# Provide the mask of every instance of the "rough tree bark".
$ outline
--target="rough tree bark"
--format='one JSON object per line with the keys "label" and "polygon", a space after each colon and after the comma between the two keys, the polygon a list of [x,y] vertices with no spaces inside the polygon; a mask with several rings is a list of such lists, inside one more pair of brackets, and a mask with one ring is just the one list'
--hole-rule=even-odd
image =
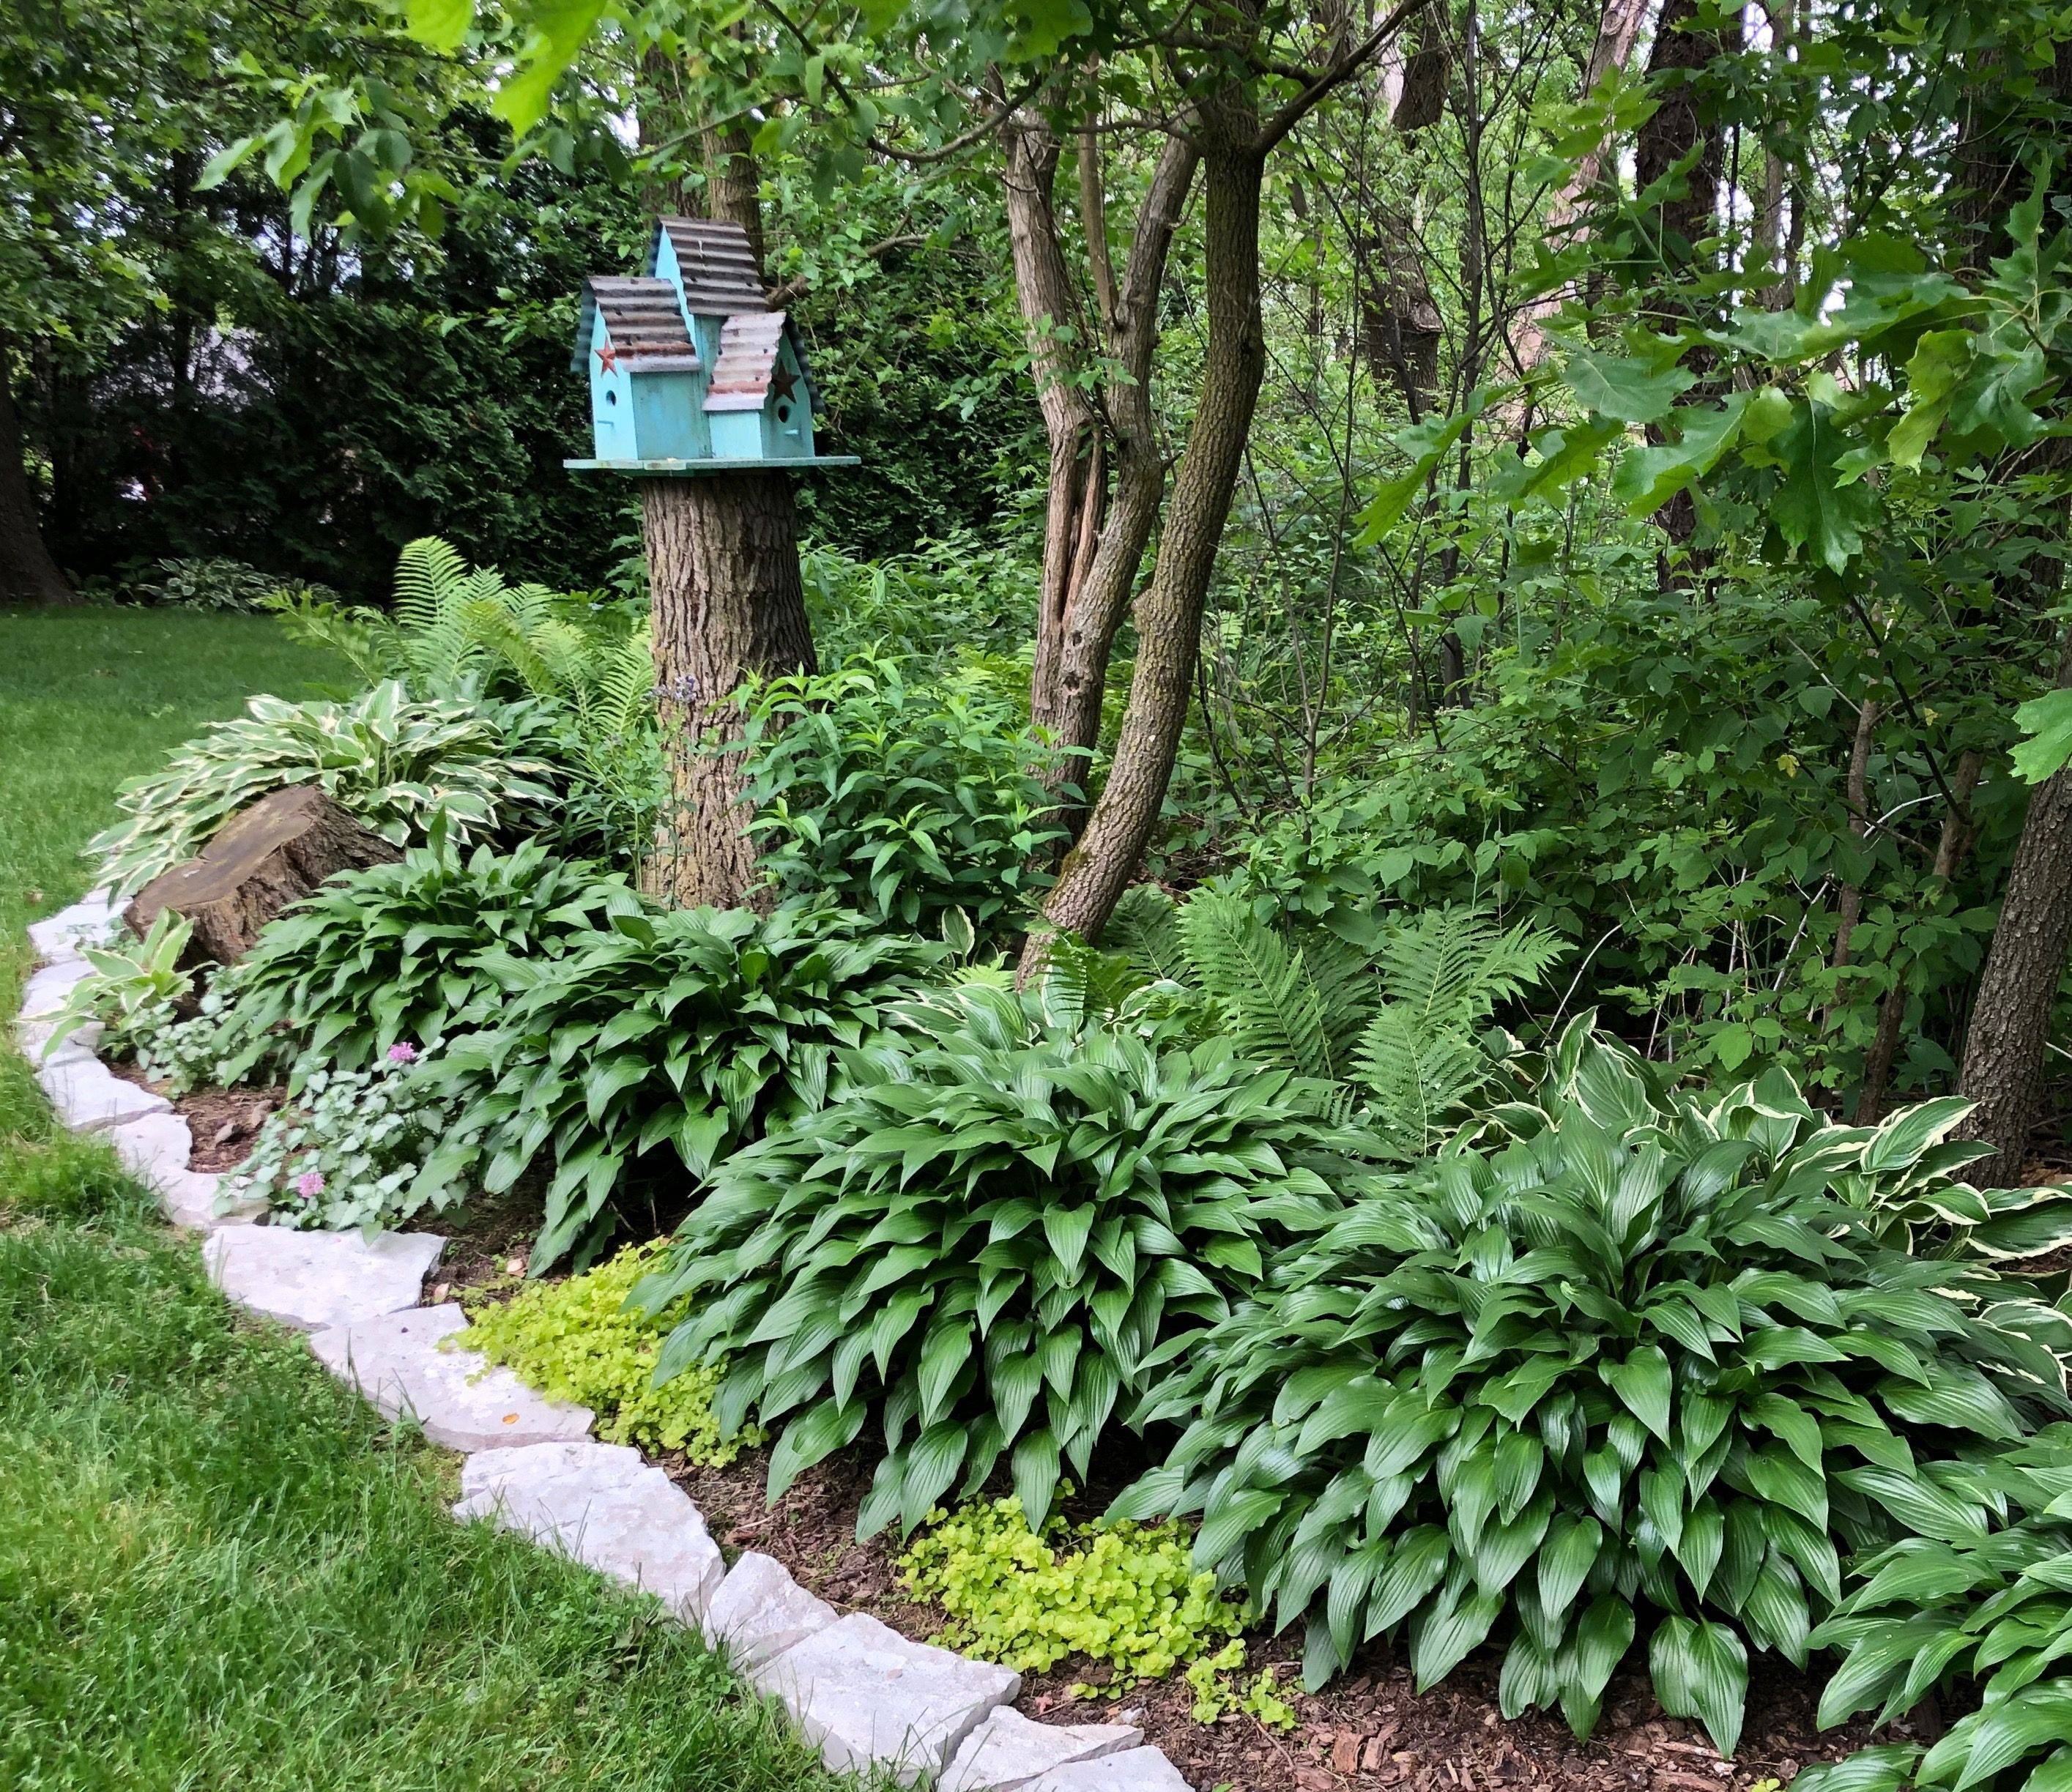
{"label": "rough tree bark", "polygon": [[188,960],[232,964],[251,948],[264,924],[337,873],[394,862],[402,857],[399,849],[373,832],[315,785],[299,785],[271,792],[233,816],[212,836],[198,856],[148,883],[125,909],[125,922],[140,938],[166,909],[187,919],[193,927]]}
{"label": "rough tree bark", "polygon": [[738,223],[745,230],[758,277],[765,275],[766,248],[759,194],[760,173],[746,123],[738,122],[705,134],[708,211],[712,218]]}
{"label": "rough tree bark", "polygon": [[80,600],[45,546],[39,525],[35,500],[27,475],[18,417],[12,394],[6,338],[0,335],[0,603],[70,604]]}
{"label": "rough tree bark", "polygon": [[740,757],[708,750],[732,734],[739,717],[734,694],[745,673],[779,674],[817,669],[800,580],[794,495],[787,475],[775,471],[729,473],[642,481],[643,527],[652,602],[658,706],[671,759],[672,809],[643,881],[650,892],[682,905],[738,906],[754,888],[755,854],[746,825]]}
{"label": "rough tree bark", "polygon": [[[1010,239],[1016,286],[1050,450],[1045,543],[1031,685],[1032,719],[1068,750],[1050,774],[1053,785],[1083,783],[1085,758],[1098,742],[1109,657],[1165,493],[1166,472],[1156,431],[1149,383],[1157,339],[1157,301],[1171,243],[1199,158],[1192,139],[1176,133],[1162,146],[1144,196],[1120,278],[1108,253],[1105,191],[1095,131],[1083,133],[1079,146],[1081,208],[1097,314],[1093,328],[1110,368],[1097,405],[1082,376],[1091,362],[1076,289],[1068,269],[1054,199],[1061,143],[1035,114],[1015,113],[1002,123]],[[1076,828],[1084,805],[1060,804],[1067,824]]]}
{"label": "rough tree bark", "polygon": [[[2049,1030],[2072,938],[2072,767],[2033,791],[1967,1030],[1958,1091],[1977,1104],[1959,1132],[1992,1146],[1995,1154],[1974,1173],[1978,1180],[2018,1176],[2041,1104]],[[2005,249],[2004,209],[2021,182],[2025,157],[2055,134],[2029,128],[2032,121],[2000,111],[2007,90],[1988,56],[1973,69],[1970,109],[1959,131],[1957,188],[1968,263],[1978,269]],[[2000,581],[1999,602],[2041,610],[2054,601],[2062,588],[2062,561],[2045,551]],[[2061,43],[2045,84],[2060,105],[2072,91],[2072,43]],[[2033,453],[2036,468],[2064,474],[2067,450],[2061,438],[2049,438]],[[2062,638],[2056,683],[2072,685],[2072,629]],[[2055,511],[2055,534],[2062,545],[2067,514],[2062,499]]]}
{"label": "rough tree bark", "polygon": [[[1655,208],[1655,249],[1671,284],[1696,264],[1697,243],[1712,234],[1725,160],[1725,134],[1716,120],[1706,117],[1699,89],[1691,79],[1740,43],[1739,23],[1721,30],[1696,28],[1700,0],[1664,0],[1656,21],[1647,72],[1651,82],[1662,83],[1659,107],[1641,125],[1635,139],[1635,190],[1642,192],[1695,153],[1680,194],[1663,199]],[[1695,533],[1697,518],[1695,496],[1687,487],[1655,512],[1655,520],[1671,543],[1684,546]],[[1667,297],[1649,307],[1666,329],[1688,322],[1685,303]],[[1705,355],[1694,351],[1686,364],[1703,374],[1708,364]],[[1658,443],[1665,438],[1659,425],[1650,425],[1649,441]]]}
{"label": "rough tree bark", "polygon": [[1207,590],[1231,503],[1265,365],[1259,262],[1259,218],[1265,155],[1255,106],[1242,88],[1223,87],[1203,104],[1199,127],[1205,195],[1204,253],[1207,335],[1200,401],[1174,483],[1152,577],[1136,608],[1140,643],[1127,706],[1104,790],[1045,905],[1046,928],[1031,939],[1024,970],[1040,962],[1052,935],[1063,931],[1096,939],[1139,863],[1164,799],[1188,705]]}

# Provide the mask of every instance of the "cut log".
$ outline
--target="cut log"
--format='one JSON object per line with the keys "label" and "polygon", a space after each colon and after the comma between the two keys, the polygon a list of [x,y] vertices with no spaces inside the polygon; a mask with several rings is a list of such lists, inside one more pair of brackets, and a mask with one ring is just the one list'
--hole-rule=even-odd
{"label": "cut log", "polygon": [[125,923],[142,936],[162,910],[171,910],[191,923],[191,957],[229,964],[249,950],[265,923],[338,873],[394,861],[402,857],[399,849],[368,829],[316,786],[304,784],[275,791],[240,811],[220,828],[197,857],[164,873],[140,890],[125,910]]}

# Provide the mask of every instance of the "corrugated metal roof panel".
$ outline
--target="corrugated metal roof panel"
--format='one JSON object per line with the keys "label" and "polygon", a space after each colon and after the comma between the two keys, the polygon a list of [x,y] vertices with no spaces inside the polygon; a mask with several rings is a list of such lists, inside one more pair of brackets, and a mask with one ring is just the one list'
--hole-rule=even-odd
{"label": "corrugated metal roof panel", "polygon": [[719,356],[714,365],[704,408],[708,412],[759,410],[766,400],[787,321],[784,312],[766,310],[728,314],[722,328]]}
{"label": "corrugated metal roof panel", "polygon": [[744,229],[737,224],[720,220],[664,217],[659,226],[673,246],[682,276],[684,302],[689,310],[702,314],[725,315],[737,312],[766,310],[769,306]]}
{"label": "corrugated metal roof panel", "polygon": [[603,317],[612,349],[621,364],[644,371],[695,371],[701,365],[671,282],[658,277],[593,276],[587,283],[591,300]]}

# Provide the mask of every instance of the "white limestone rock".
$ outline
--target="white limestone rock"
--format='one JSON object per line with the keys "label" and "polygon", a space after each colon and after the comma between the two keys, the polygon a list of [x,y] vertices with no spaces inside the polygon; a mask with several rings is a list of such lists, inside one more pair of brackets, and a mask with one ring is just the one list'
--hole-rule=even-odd
{"label": "white limestone rock", "polygon": [[56,1015],[63,1009],[72,988],[90,973],[90,966],[82,959],[71,959],[48,966],[34,973],[27,981],[19,1017],[23,1020],[33,1020]]}
{"label": "white limestone rock", "polygon": [[175,1178],[186,1173],[192,1149],[192,1135],[185,1120],[169,1111],[152,1113],[115,1127],[109,1135],[119,1159],[130,1174],[154,1192],[162,1192]]}
{"label": "white limestone rock", "polygon": [[54,1050],[48,1048],[59,1022],[55,1014],[36,1019],[17,1021],[14,1034],[19,1051],[34,1066],[39,1067],[45,1062],[94,1055],[105,1029],[99,1021],[86,1021],[72,1030]]}
{"label": "white limestone rock", "polygon": [[656,1596],[678,1619],[697,1625],[726,1576],[725,1561],[693,1501],[659,1468],[648,1468],[629,1483],[597,1489],[570,1478],[524,1490],[507,1489],[498,1495],[497,1522],[601,1573]]}
{"label": "white limestone rock", "polygon": [[171,1223],[189,1230],[208,1232],[246,1223],[265,1210],[265,1201],[246,1190],[239,1190],[233,1198],[225,1200],[223,1190],[230,1180],[220,1173],[187,1170],[167,1177],[158,1188],[162,1207]]}
{"label": "white limestone rock", "polygon": [[227,1297],[256,1313],[307,1331],[325,1330],[413,1307],[420,1297],[424,1277],[438,1260],[445,1241],[435,1235],[384,1233],[368,1241],[358,1234],[298,1231],[283,1227],[242,1224],[222,1226],[204,1242],[204,1260],[211,1278]]}
{"label": "white limestone rock", "polygon": [[568,1477],[581,1477],[598,1487],[629,1483],[646,1470],[646,1464],[636,1448],[588,1441],[553,1442],[478,1453],[467,1457],[462,1469],[462,1499],[453,1508],[457,1517],[466,1519],[487,1515],[495,1508],[494,1496],[508,1488],[536,1487]]}
{"label": "white limestone rock", "polygon": [[42,962],[53,964],[78,957],[80,946],[103,944],[118,924],[118,914],[102,894],[94,894],[28,927],[28,935]]}
{"label": "white limestone rock", "polygon": [[726,1651],[740,1671],[750,1673],[789,1648],[834,1624],[840,1616],[833,1607],[798,1584],[783,1565],[767,1556],[750,1551],[739,1556],[711,1600],[701,1626],[708,1642]]}
{"label": "white limestone rock", "polygon": [[940,1782],[937,1792],[1020,1792],[1044,1773],[1071,1763],[1094,1760],[1137,1749],[1143,1741],[1142,1730],[1127,1724],[1060,1725],[1035,1722],[1009,1706],[993,1712],[960,1745]]}
{"label": "white limestone rock", "polygon": [[997,1707],[1012,1701],[1019,1691],[1020,1676],[1005,1667],[965,1660],[950,1651],[908,1641],[874,1617],[857,1613],[808,1638],[748,1675],[753,1683],[782,1702],[832,1771],[859,1770],[882,1764],[903,1785],[940,1773],[965,1737]]}
{"label": "white limestone rock", "polygon": [[72,1058],[62,1053],[41,1067],[39,1076],[60,1120],[73,1132],[95,1132],[112,1128],[146,1116],[168,1112],[171,1104],[162,1097],[114,1076],[101,1062],[90,1057]]}
{"label": "white limestone rock", "polygon": [[1066,1765],[1049,1771],[1027,1785],[1022,1792],[1192,1792],[1188,1783],[1158,1749],[1145,1745],[1096,1759]]}
{"label": "white limestone rock", "polygon": [[428,1309],[413,1308],[361,1319],[316,1334],[310,1345],[318,1358],[393,1420],[414,1416],[429,1439],[446,1448],[471,1452],[579,1439],[587,1434],[595,1416],[588,1408],[549,1403],[505,1368],[491,1368],[477,1352],[442,1348],[442,1342],[467,1329],[467,1321],[459,1305],[450,1303]]}

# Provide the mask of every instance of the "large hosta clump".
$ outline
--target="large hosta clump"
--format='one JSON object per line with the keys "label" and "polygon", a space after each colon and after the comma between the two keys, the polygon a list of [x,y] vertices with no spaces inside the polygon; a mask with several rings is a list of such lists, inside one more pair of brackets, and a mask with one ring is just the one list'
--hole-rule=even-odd
{"label": "large hosta clump", "polygon": [[1264,1072],[1215,1044],[1161,1053],[1140,1038],[1098,1026],[1083,1034],[1046,1021],[1038,1001],[974,987],[937,1006],[914,1005],[902,1041],[846,1058],[841,1096],[723,1163],[642,1299],[652,1307],[690,1295],[694,1314],[664,1345],[662,1374],[726,1354],[733,1365],[716,1407],[726,1427],[754,1416],[782,1430],[770,1468],[771,1496],[877,1420],[886,1453],[861,1517],[865,1535],[898,1519],[910,1531],[956,1482],[974,1490],[1005,1457],[1030,1523],[1041,1526],[1065,1463],[1083,1475],[1094,1447],[1161,1353],[1227,1314],[1231,1301],[1256,1286],[1271,1253],[1325,1223],[1335,1202],[1314,1160],[1327,1143],[1316,1116],[1319,1093],[1281,1071]]}
{"label": "large hosta clump", "polygon": [[1968,1478],[1935,1459],[2023,1434],[2040,1412],[2063,1404],[2063,1317],[1964,1259],[1918,1260],[1889,1246],[1864,1163],[1921,1198],[1908,1175],[1944,1124],[1901,1114],[1875,1133],[1824,1127],[1780,1075],[1708,1103],[1670,1095],[1630,1052],[1573,1029],[1549,1057],[1538,1103],[1498,1108],[1477,1136],[1376,1187],[1175,1367],[1141,1414],[1188,1425],[1171,1458],[1118,1502],[1121,1515],[1202,1515],[1197,1552],[1284,1626],[1307,1618],[1307,1674],[1318,1684],[1370,1638],[1404,1631],[1420,1686],[1435,1683],[1486,1639],[1503,1643],[1504,1712],[1557,1704],[1579,1733],[1592,1728],[1609,1675],[1640,1639],[1663,1708],[1700,1719],[1723,1751],[1737,1738],[1751,1646],[1804,1663],[1810,1628],[1840,1597],[1842,1557],[1905,1532],[1956,1541],[1982,1534],[1985,1512]]}

